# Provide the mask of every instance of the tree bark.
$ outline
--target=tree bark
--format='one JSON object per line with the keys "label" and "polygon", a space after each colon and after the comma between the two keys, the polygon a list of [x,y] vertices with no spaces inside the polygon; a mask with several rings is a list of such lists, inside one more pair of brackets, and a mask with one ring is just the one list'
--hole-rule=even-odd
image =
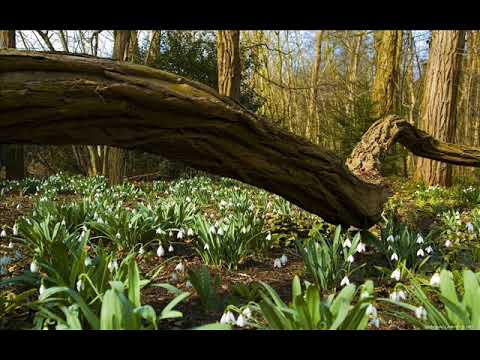
{"label": "tree bark", "polygon": [[151,36],[149,45],[147,53],[145,57],[145,65],[151,66],[154,64],[155,60],[159,54],[160,50],[161,34],[161,30],[153,30]]}
{"label": "tree bark", "polygon": [[353,173],[330,152],[310,142],[273,125],[269,120],[257,116],[229,98],[204,85],[163,71],[140,65],[82,56],[2,50],[0,56],[0,143],[41,144],[107,145],[150,152],[220,176],[230,177],[275,193],[310,212],[317,214],[329,222],[367,228],[379,220],[386,200],[391,193],[379,170],[382,153],[397,140],[417,155],[461,165],[480,167],[480,150],[470,147],[458,146],[437,141],[399,117],[388,117],[375,123],[367,132],[347,163]]}
{"label": "tree bark", "polygon": [[[422,106],[422,128],[440,140],[447,142],[453,142],[455,138],[457,98],[459,76],[465,39],[465,31],[433,31],[430,56],[427,70],[424,96]],[[430,185],[437,185],[448,186],[452,185],[452,169],[450,165],[425,159],[418,159],[416,167],[416,178]]]}
{"label": "tree bark", "polygon": [[217,31],[217,51],[218,73],[218,79],[219,93],[223,95],[228,96],[239,102],[240,96],[241,73],[240,44],[239,46],[240,37],[240,31],[236,30]]}

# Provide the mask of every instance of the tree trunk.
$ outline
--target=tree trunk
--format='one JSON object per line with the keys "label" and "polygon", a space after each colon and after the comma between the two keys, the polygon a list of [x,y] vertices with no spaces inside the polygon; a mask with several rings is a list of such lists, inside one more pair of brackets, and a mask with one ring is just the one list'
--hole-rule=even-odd
{"label": "tree trunk", "polygon": [[161,35],[161,31],[159,30],[153,30],[151,36],[149,45],[147,53],[145,57],[145,65],[152,66],[159,54],[160,50]]}
{"label": "tree trunk", "polygon": [[[24,149],[23,145],[8,145],[0,144],[0,154],[4,155],[0,157],[0,170],[5,167],[4,171],[6,179],[11,179],[16,180],[25,178]],[[15,30],[0,30],[0,49],[16,48]]]}
{"label": "tree trunk", "polygon": [[378,121],[370,128],[352,154],[347,164],[350,170],[330,152],[275,126],[265,118],[257,116],[229,98],[204,85],[178,76],[145,66],[90,57],[6,50],[1,50],[0,58],[0,143],[39,144],[107,145],[150,152],[172,160],[180,161],[194,168],[239,180],[275,193],[330,222],[367,228],[379,220],[384,204],[391,192],[378,169],[382,156],[397,140],[416,155],[456,164],[480,167],[480,149],[443,143],[418,130],[405,120],[393,116]]}
{"label": "tree trunk", "polygon": [[[444,142],[453,142],[455,137],[457,97],[459,76],[465,39],[465,31],[433,31],[430,55],[426,76],[425,88],[422,106],[422,128],[433,136]],[[416,167],[416,178],[430,185],[452,186],[452,169],[450,165],[426,159],[418,159]]]}
{"label": "tree trunk", "polygon": [[218,79],[219,93],[223,95],[228,96],[239,102],[240,96],[241,72],[240,51],[239,40],[240,42],[240,31],[236,30],[223,30],[217,32],[217,48],[218,70]]}

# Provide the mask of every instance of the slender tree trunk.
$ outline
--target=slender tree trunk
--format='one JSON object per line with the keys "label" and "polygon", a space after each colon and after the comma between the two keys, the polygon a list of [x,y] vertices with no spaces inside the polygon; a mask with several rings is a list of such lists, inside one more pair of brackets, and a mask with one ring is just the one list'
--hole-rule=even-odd
{"label": "slender tree trunk", "polygon": [[240,99],[241,69],[240,44],[240,30],[222,30],[217,32],[217,48],[218,70],[218,79],[219,93],[228,96],[237,101],[241,100]]}
{"label": "slender tree trunk", "polygon": [[160,52],[161,38],[161,31],[159,30],[153,30],[151,35],[148,49],[147,53],[145,57],[145,65],[152,66],[155,60]]}
{"label": "slender tree trunk", "polygon": [[[24,150],[24,145],[6,145],[0,144],[0,170],[5,167],[4,171],[6,179],[21,179],[25,177]],[[15,36],[16,34],[15,30],[0,30],[0,49],[16,48],[16,40]]]}
{"label": "slender tree trunk", "polygon": [[[422,107],[422,128],[440,140],[446,142],[453,142],[455,138],[458,83],[465,40],[465,31],[433,31],[430,55],[427,71]],[[430,185],[452,186],[452,169],[450,165],[426,159],[418,159],[416,169],[416,178]]]}

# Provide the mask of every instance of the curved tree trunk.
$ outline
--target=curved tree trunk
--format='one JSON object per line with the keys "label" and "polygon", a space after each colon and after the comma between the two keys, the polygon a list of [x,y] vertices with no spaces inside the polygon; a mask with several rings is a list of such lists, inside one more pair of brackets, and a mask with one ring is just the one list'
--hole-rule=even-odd
{"label": "curved tree trunk", "polygon": [[158,154],[168,159],[180,161],[192,167],[239,180],[275,193],[330,222],[365,228],[377,222],[390,193],[388,186],[382,179],[377,167],[383,151],[398,140],[417,155],[461,165],[480,166],[480,151],[474,148],[457,146],[436,141],[427,134],[416,129],[405,120],[391,116],[377,122],[367,132],[347,163],[353,173],[330,152],[275,126],[268,120],[257,116],[229,98],[220,95],[209,87],[175,75],[140,65],[82,56],[2,50],[0,56],[0,143],[47,144],[75,144],[108,145]]}

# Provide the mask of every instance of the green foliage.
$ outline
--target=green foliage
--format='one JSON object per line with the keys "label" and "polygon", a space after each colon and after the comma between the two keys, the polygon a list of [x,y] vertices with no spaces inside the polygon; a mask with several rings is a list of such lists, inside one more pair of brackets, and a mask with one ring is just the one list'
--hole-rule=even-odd
{"label": "green foliage", "polygon": [[205,312],[209,312],[218,310],[222,305],[222,300],[219,293],[221,282],[220,276],[218,274],[213,277],[211,276],[207,266],[204,265],[199,269],[188,270],[189,279],[193,287],[200,298],[200,301]]}
{"label": "green foliage", "polygon": [[[332,294],[325,299],[321,298],[320,287],[308,283],[303,291],[300,280],[296,275],[292,283],[292,303],[287,306],[280,298],[273,288],[263,282],[262,300],[258,306],[266,324],[265,329],[282,330],[345,330],[350,329],[359,330],[367,328],[369,315],[367,310],[373,299],[373,283],[368,281],[357,289],[353,284],[348,285],[337,294]],[[359,290],[361,294],[355,305],[353,302]]]}

